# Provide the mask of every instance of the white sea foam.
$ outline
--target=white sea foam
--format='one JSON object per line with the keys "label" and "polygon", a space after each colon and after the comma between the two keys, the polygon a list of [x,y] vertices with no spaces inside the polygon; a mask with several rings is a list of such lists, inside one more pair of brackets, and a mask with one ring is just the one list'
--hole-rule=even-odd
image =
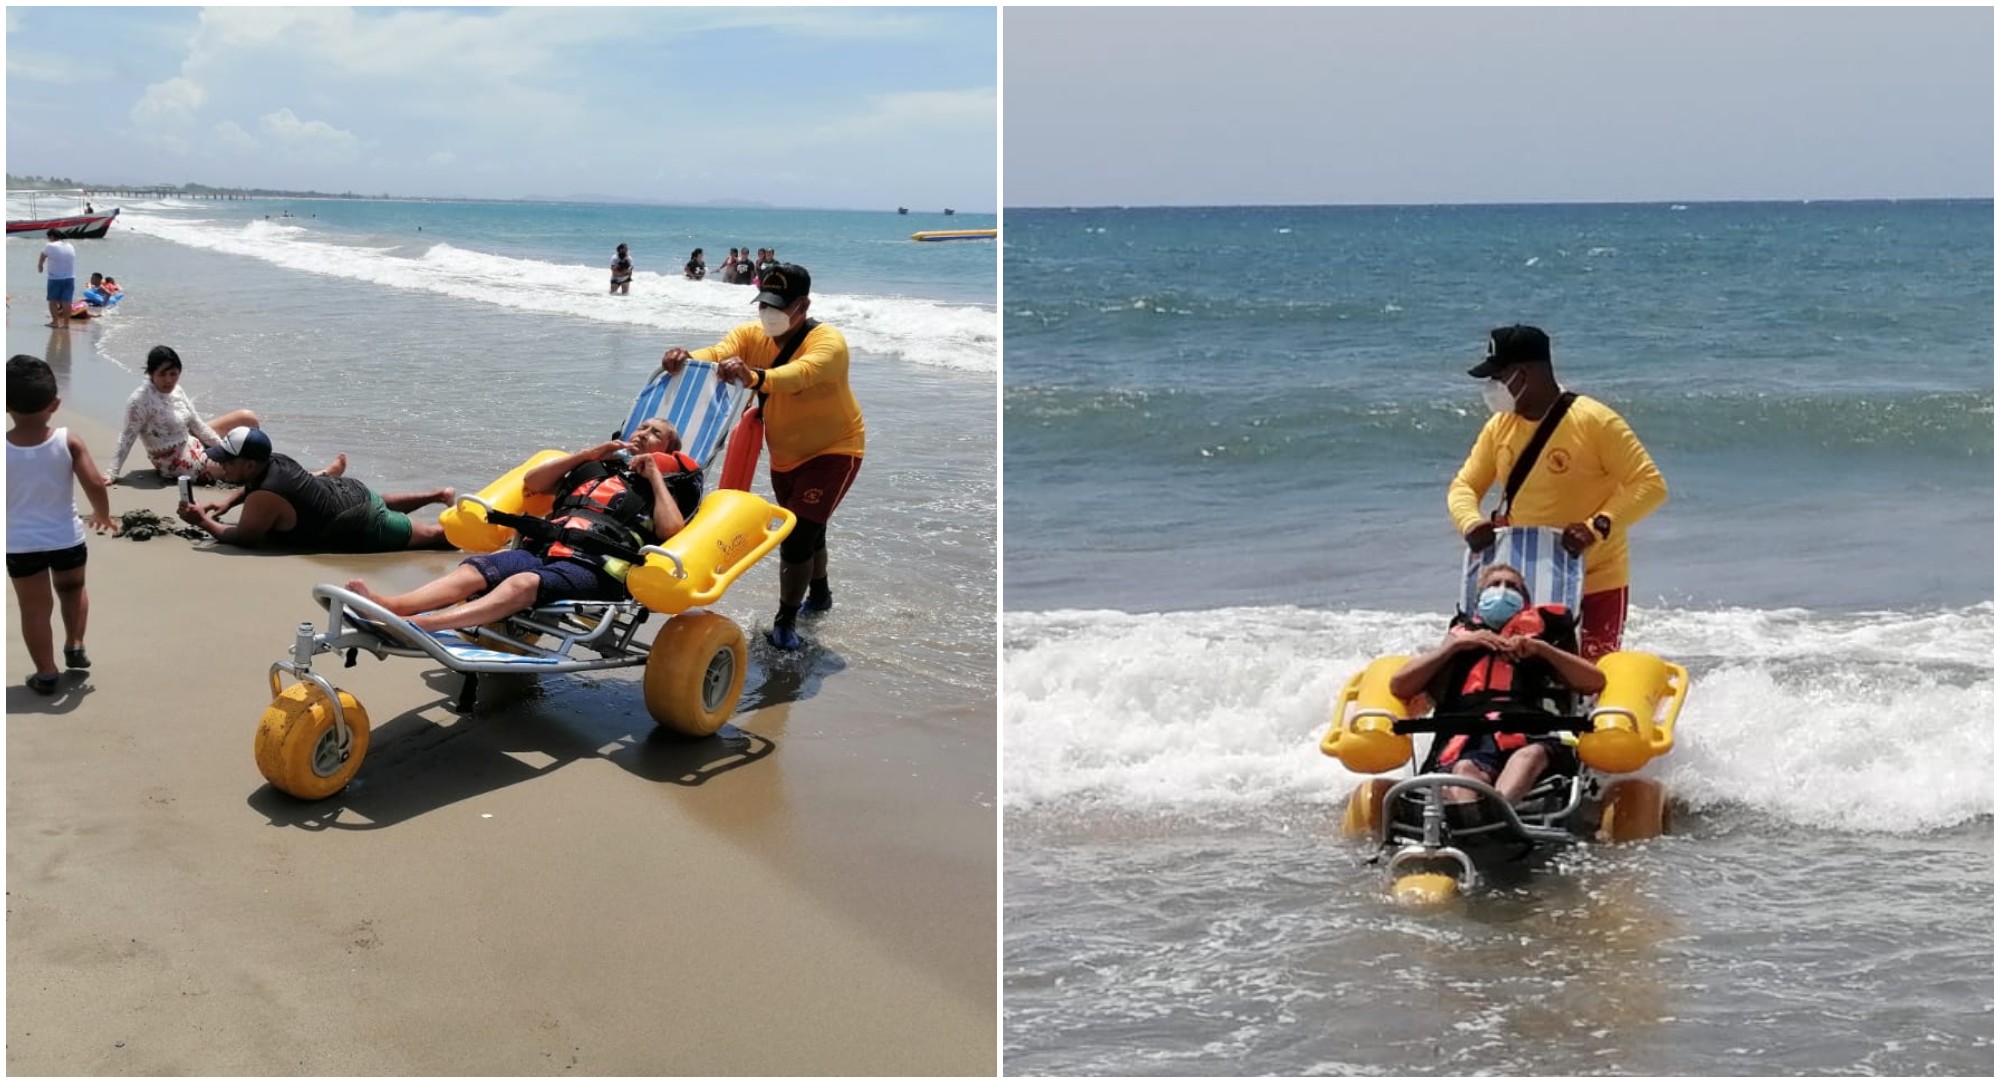
{"label": "white sea foam", "polygon": [[[1426,648],[1440,635],[1437,615],[1260,608],[1162,614],[1080,611],[1006,614],[1004,789],[1011,807],[1142,810],[1260,805],[1278,799],[1337,802],[1358,780],[1316,749],[1338,687],[1373,656]],[[1634,611],[1627,644],[1688,663],[1694,680],[1673,753],[1646,768],[1690,808],[1734,804],[1801,825],[1859,831],[1919,832],[1993,813],[1993,611],[1989,604],[1959,610],[1831,616],[1794,611]]]}
{"label": "white sea foam", "polygon": [[[319,232],[291,223],[268,219],[237,225],[144,213],[121,216],[121,227],[170,242],[260,260],[299,271],[436,294],[518,310],[651,327],[691,336],[688,345],[698,345],[696,332],[716,335],[751,317],[748,291],[718,282],[691,282],[677,275],[637,274],[632,296],[614,298],[603,294],[603,268],[503,256],[436,243],[375,246],[335,243]],[[998,316],[991,309],[906,298],[828,293],[814,295],[813,315],[840,328],[856,353],[895,356],[920,365],[983,372],[997,369]]]}

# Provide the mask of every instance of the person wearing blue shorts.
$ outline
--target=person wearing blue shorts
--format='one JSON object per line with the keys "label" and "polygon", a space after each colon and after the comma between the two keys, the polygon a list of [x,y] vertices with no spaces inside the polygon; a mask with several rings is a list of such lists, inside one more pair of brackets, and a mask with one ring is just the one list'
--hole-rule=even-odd
{"label": "person wearing blue shorts", "polygon": [[559,600],[614,601],[626,597],[623,561],[565,543],[578,531],[633,551],[656,540],[663,542],[681,530],[699,497],[699,465],[680,451],[680,437],[669,422],[655,418],[641,424],[630,442],[612,440],[539,466],[524,476],[525,492],[558,496],[546,520],[566,533],[547,541],[523,537],[521,547],[468,557],[454,571],[404,594],[380,597],[358,578],[345,584],[350,591],[379,604],[425,631],[478,627],[529,608]]}
{"label": "person wearing blue shorts", "polygon": [[47,231],[48,242],[38,258],[37,271],[47,273],[47,299],[51,319],[48,327],[67,329],[75,290],[75,254],[73,246],[63,239],[60,231],[53,228]]}

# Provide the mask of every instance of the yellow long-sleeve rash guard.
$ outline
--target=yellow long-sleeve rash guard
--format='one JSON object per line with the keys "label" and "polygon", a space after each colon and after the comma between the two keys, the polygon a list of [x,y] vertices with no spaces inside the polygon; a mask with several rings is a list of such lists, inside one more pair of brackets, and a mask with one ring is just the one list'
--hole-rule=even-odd
{"label": "yellow long-sleeve rash guard", "polygon": [[[1514,499],[1510,517],[1512,525],[1561,528],[1606,514],[1614,524],[1609,538],[1597,541],[1585,552],[1585,591],[1591,593],[1629,585],[1628,532],[1631,526],[1665,502],[1668,489],[1654,462],[1621,416],[1597,400],[1579,395],[1553,433]],[[1486,516],[1479,503],[1497,481],[1503,484],[1540,423],[1509,412],[1490,417],[1448,490],[1448,509],[1461,535]]]}
{"label": "yellow long-sleeve rash guard", "polygon": [[787,364],[772,368],[780,349],[757,322],[735,326],[720,343],[690,352],[695,359],[712,362],[737,357],[755,369],[766,370],[764,418],[772,468],[781,471],[794,469],[813,457],[826,454],[863,455],[866,429],[861,411],[848,385],[849,353],[843,334],[825,322],[813,327]]}

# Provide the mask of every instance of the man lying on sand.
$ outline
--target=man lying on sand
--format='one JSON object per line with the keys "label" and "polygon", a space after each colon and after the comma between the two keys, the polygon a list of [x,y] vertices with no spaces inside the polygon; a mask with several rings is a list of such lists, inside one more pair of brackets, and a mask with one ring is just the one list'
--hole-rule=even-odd
{"label": "man lying on sand", "polygon": [[[180,518],[207,531],[217,541],[244,547],[280,547],[305,550],[372,552],[427,548],[451,548],[440,525],[413,523],[405,513],[433,503],[449,506],[457,497],[453,488],[380,496],[355,478],[309,473],[290,457],[273,453],[270,439],[261,429],[240,425],[229,431],[218,445],[205,449],[215,475],[225,482],[241,484],[244,488],[224,501],[199,505],[183,502],[176,507]],[[234,526],[225,525],[215,518],[240,504],[244,510]]]}
{"label": "man lying on sand", "polygon": [[[698,471],[699,465],[680,451],[680,436],[664,418],[642,422],[629,444],[615,439],[539,466],[525,475],[524,486],[528,493],[560,494],[545,521],[635,551],[655,540],[665,542],[684,527],[686,513],[699,498],[698,486],[685,508],[669,491],[667,475]],[[346,583],[348,589],[381,605],[426,631],[476,627],[552,601],[614,601],[624,599],[626,562],[524,531],[518,548],[470,556],[454,571],[402,595],[378,596],[359,579]],[[635,452],[627,465],[619,453]]]}

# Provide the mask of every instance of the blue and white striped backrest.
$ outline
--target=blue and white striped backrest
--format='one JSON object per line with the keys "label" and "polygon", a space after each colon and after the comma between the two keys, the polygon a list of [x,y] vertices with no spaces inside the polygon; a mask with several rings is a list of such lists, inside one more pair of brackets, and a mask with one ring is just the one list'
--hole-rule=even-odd
{"label": "blue and white striped backrest", "polygon": [[1554,528],[1515,527],[1497,529],[1495,544],[1484,552],[1467,552],[1459,605],[1462,612],[1472,613],[1476,604],[1478,577],[1487,566],[1496,563],[1509,564],[1522,572],[1534,605],[1563,605],[1573,614],[1577,613],[1583,592],[1584,562],[1582,557],[1571,555],[1561,544],[1561,531]]}
{"label": "blue and white striped backrest", "polygon": [[643,421],[662,416],[675,426],[683,441],[683,451],[706,469],[721,450],[750,396],[749,390],[718,378],[715,363],[690,360],[678,374],[669,378],[663,370],[656,373],[640,393],[620,435],[627,440]]}

